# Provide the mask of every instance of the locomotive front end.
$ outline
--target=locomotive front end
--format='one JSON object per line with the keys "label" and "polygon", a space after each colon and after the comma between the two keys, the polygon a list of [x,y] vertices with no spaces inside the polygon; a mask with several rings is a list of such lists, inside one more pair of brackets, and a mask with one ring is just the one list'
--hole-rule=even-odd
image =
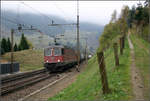
{"label": "locomotive front end", "polygon": [[62,49],[62,47],[60,47],[56,46],[58,47],[54,46],[53,47],[49,47],[44,49],[44,67],[49,71],[55,71],[59,65],[60,66],[63,62]]}

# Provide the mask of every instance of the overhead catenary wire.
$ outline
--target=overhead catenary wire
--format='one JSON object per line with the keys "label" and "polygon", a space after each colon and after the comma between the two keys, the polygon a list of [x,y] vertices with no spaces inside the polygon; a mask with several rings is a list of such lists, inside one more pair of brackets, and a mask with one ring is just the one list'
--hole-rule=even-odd
{"label": "overhead catenary wire", "polygon": [[[52,21],[53,20],[46,15],[35,9],[29,5],[23,2],[19,2],[22,4],[37,12],[39,13],[37,14],[41,14],[40,15],[45,17],[46,18],[47,18]],[[23,20],[19,18],[14,21],[8,19],[6,20],[17,25],[21,23],[21,22],[24,23],[26,22],[22,21]],[[21,9],[20,11],[20,5],[18,3],[18,9],[17,10],[18,12],[17,17],[20,17],[20,13]],[[28,26],[30,24],[23,24],[22,23],[23,27],[30,28],[30,27],[32,25]],[[61,13],[62,11],[65,16],[65,12],[64,11],[60,9],[61,8],[56,5],[59,10],[61,10]],[[41,33],[41,31],[39,29],[38,31]],[[45,27],[43,25],[40,27]],[[15,21],[16,21],[16,22],[15,23]]]}
{"label": "overhead catenary wire", "polygon": [[19,25],[20,23],[20,4],[18,3],[17,7],[17,11],[16,20]]}
{"label": "overhead catenary wire", "polygon": [[[23,2],[21,2],[22,4],[28,7],[37,12],[42,16],[45,16],[43,17],[50,19],[48,20],[54,21],[54,20],[50,18],[46,15],[35,9],[29,5]],[[55,4],[56,8],[60,10],[64,15],[66,18],[65,14],[66,15],[64,11],[59,7],[58,8],[58,4],[57,6],[55,2],[54,6]],[[43,26],[42,25],[42,27],[43,27]]]}
{"label": "overhead catenary wire", "polygon": [[46,15],[35,9],[27,4],[23,2],[20,3],[26,6],[39,13],[40,15],[45,17],[46,18],[47,18],[52,21],[53,20]]}
{"label": "overhead catenary wire", "polygon": [[[4,20],[17,25],[18,25],[18,23],[5,17],[5,18],[1,16],[1,19],[4,19]],[[3,21],[3,20],[2,20],[2,21]]]}
{"label": "overhead catenary wire", "polygon": [[[68,22],[68,18],[71,22],[71,16],[67,17],[66,14],[60,6],[58,6],[54,1],[53,5],[54,4],[56,8],[60,10],[60,13],[61,11],[65,18],[65,21]],[[71,27],[73,31],[73,27],[75,26],[71,26]],[[67,25],[67,24],[66,23],[66,25]]]}
{"label": "overhead catenary wire", "polygon": [[[19,20],[21,22],[25,23],[23,20],[19,19],[20,15],[19,12],[20,14],[19,10],[20,11],[19,9],[20,5],[18,8],[18,12],[17,16]],[[27,5],[27,4],[24,3],[24,5],[28,6]],[[38,12],[38,11],[34,9],[34,11]],[[31,7],[27,6],[30,8],[31,8]],[[34,8],[32,8],[32,9],[33,9]],[[42,14],[42,16],[43,16],[43,15]],[[42,26],[43,26],[43,25],[42,24]]]}
{"label": "overhead catenary wire", "polygon": [[[66,16],[66,14],[61,7],[56,4],[56,2],[53,2],[54,6],[62,13],[66,22],[68,22],[68,20],[72,21],[71,18],[71,16],[67,17],[69,16]],[[58,27],[61,27],[62,31],[64,28],[61,26],[67,25],[71,25],[71,24],[57,24]],[[71,26],[73,27],[74,27],[74,26]],[[73,25],[75,24],[72,24]]]}
{"label": "overhead catenary wire", "polygon": [[60,13],[61,11],[64,16],[66,21],[68,21],[68,18],[71,22],[71,16],[67,17],[66,14],[60,6],[59,6],[54,2],[55,7],[60,10]]}
{"label": "overhead catenary wire", "polygon": [[[24,24],[22,26],[26,28],[25,30],[29,29],[33,30],[31,29],[33,28],[35,30],[41,34],[43,35],[43,32],[34,26],[33,25],[28,25]],[[18,25],[18,23],[12,20],[2,17],[0,18],[5,19],[3,20],[7,21],[14,24]],[[33,27],[31,28],[31,26]],[[30,27],[29,27],[29,26],[30,26]]]}
{"label": "overhead catenary wire", "polygon": [[[27,24],[21,24],[21,22],[23,22],[24,23],[24,21],[21,21],[21,19],[20,19],[20,5],[18,5],[18,9],[17,9],[17,15],[16,15],[16,19],[15,20],[10,20],[10,19],[8,19],[6,17],[3,17],[4,20],[3,21],[7,21],[18,26],[18,28],[15,29],[15,32],[18,33],[18,29],[20,25],[21,27],[25,27],[21,30],[19,32],[23,32],[23,30],[34,30],[40,33],[42,36],[44,33],[40,30],[38,28],[35,28],[35,26],[32,25],[29,25],[29,24],[27,25]],[[44,16],[45,18],[48,18],[48,19],[52,20],[43,14],[39,12],[41,16],[41,15]],[[31,26],[34,27],[33,29],[31,28]],[[42,38],[43,36],[39,37]],[[33,9],[32,7],[29,7]],[[6,26],[6,24],[5,25]],[[35,11],[35,10],[34,10]],[[11,17],[12,18],[12,17]],[[20,21],[21,21],[21,22]],[[43,27],[43,26],[42,26]],[[52,37],[52,36],[51,37]]]}
{"label": "overhead catenary wire", "polygon": [[[19,2],[22,4],[26,6],[35,11],[42,16],[52,21],[55,21],[52,19],[48,16],[35,9],[29,5],[23,2]],[[44,28],[47,27],[47,24],[43,25],[37,25]],[[44,19],[46,22],[48,21]],[[40,30],[39,32],[41,33]],[[51,37],[52,37],[52,36],[51,35]]]}

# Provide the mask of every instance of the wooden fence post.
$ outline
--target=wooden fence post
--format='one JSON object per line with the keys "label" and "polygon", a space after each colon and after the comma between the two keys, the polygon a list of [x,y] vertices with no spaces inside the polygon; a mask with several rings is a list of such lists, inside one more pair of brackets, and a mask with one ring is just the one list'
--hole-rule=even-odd
{"label": "wooden fence post", "polygon": [[119,66],[119,62],[118,51],[118,47],[117,43],[114,43],[113,47],[114,49],[114,51],[115,63],[116,66]]}
{"label": "wooden fence post", "polygon": [[125,46],[125,34],[122,38],[122,47],[124,50]]}
{"label": "wooden fence post", "polygon": [[120,54],[123,55],[123,38],[121,36],[120,41]]}
{"label": "wooden fence post", "polygon": [[111,93],[110,92],[110,90],[108,86],[107,76],[105,67],[104,58],[103,52],[98,52],[97,55],[99,66],[101,78],[102,86],[103,94]]}

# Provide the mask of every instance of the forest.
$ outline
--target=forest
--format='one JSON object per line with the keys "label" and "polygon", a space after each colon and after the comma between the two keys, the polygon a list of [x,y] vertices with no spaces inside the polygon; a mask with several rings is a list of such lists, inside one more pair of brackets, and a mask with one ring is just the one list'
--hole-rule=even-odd
{"label": "forest", "polygon": [[[28,41],[26,37],[25,37],[23,33],[22,34],[19,44],[18,43],[18,46],[16,42],[13,46],[14,48],[13,47],[14,51],[19,51],[28,49],[33,46],[32,45],[29,41],[28,43]],[[9,36],[6,40],[6,38],[2,38],[1,42],[0,40],[1,50],[1,54],[3,54],[7,52],[11,52],[11,44]]]}

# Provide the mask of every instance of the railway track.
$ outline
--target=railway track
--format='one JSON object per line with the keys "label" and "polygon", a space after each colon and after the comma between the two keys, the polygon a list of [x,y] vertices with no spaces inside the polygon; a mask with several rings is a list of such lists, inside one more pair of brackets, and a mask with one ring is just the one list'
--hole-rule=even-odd
{"label": "railway track", "polygon": [[[1,85],[2,83],[1,88],[1,95],[3,96],[8,94],[12,92],[14,92],[25,87],[27,87],[39,82],[55,76],[57,77],[59,73],[55,73],[51,74],[45,72],[47,71],[44,69],[40,69],[42,70],[37,70],[29,72],[22,73],[10,75],[5,77],[1,78]],[[66,71],[65,71],[66,73],[68,72]]]}
{"label": "railway track", "polygon": [[4,77],[1,78],[1,83],[3,84],[11,82],[17,80],[24,78],[27,78],[37,74],[44,73],[47,71],[45,69],[41,69],[39,70],[31,71],[29,72],[21,73],[13,75],[11,75]]}
{"label": "railway track", "polygon": [[3,78],[2,79],[1,95],[5,95],[9,93],[14,92],[17,90],[22,89],[20,88],[26,87],[41,81],[49,78],[55,75],[56,74],[52,74],[50,75],[45,72],[47,71],[43,69],[41,70],[40,70],[29,72],[24,73],[20,74],[18,74],[10,76]]}
{"label": "railway track", "polygon": [[[41,94],[39,93],[42,92],[52,85],[54,85],[58,82],[62,81],[63,79],[67,77],[70,78],[70,75],[74,74],[76,71],[76,69],[75,68],[72,68],[65,70],[61,72],[57,72],[49,74],[50,73],[46,73],[46,70],[42,70],[34,71],[30,74],[29,72],[25,73],[17,74],[10,75],[6,77],[3,77],[3,84],[1,86],[1,100],[6,101],[22,101],[28,99],[28,98],[37,94]],[[12,77],[16,78],[17,79],[12,79]],[[30,75],[30,76],[24,76],[26,75]],[[16,77],[18,76],[23,76],[21,77]],[[40,73],[35,73],[35,72],[39,72]],[[34,75],[31,76],[31,75],[32,74]]]}

